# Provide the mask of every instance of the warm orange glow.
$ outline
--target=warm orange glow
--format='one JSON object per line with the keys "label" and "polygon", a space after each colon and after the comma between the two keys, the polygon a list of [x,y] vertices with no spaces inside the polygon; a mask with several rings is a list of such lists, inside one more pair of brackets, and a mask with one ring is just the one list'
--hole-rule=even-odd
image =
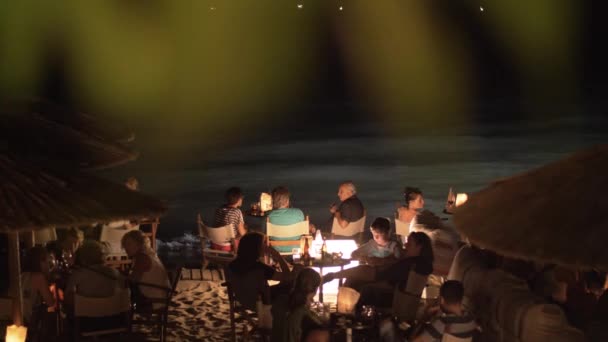
{"label": "warm orange glow", "polygon": [[468,199],[468,195],[465,193],[460,193],[456,195],[456,197],[455,206],[457,207],[465,203]]}
{"label": "warm orange glow", "polygon": [[338,289],[337,302],[337,311],[340,313],[354,313],[355,306],[360,297],[360,293],[353,289],[348,287],[341,287]]}
{"label": "warm orange glow", "polygon": [[27,332],[27,328],[23,326],[11,325],[12,326],[7,326],[6,330],[5,341],[8,342],[24,342],[26,339]]}

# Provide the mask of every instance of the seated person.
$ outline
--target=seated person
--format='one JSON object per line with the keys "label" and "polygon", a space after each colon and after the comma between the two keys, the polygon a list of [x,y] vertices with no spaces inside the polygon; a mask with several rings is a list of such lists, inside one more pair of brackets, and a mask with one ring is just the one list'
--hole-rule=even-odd
{"label": "seated person", "polygon": [[345,228],[349,223],[359,221],[365,214],[365,210],[362,202],[358,199],[356,187],[352,181],[346,181],[340,184],[337,195],[340,200],[340,205],[332,204],[329,210],[333,216],[329,224],[330,230],[333,224],[333,218],[337,219],[339,226]]}
{"label": "seated person", "polygon": [[351,258],[363,261],[370,265],[378,265],[395,262],[400,257],[401,251],[401,247],[397,242],[390,240],[390,223],[388,219],[381,217],[375,219],[371,226],[371,230],[373,239],[364,244],[356,250],[352,252]]}
{"label": "seated person", "polygon": [[268,215],[268,221],[275,225],[282,225],[282,226],[294,224],[306,220],[302,210],[291,207],[289,190],[285,186],[280,186],[273,189],[271,194],[273,203],[273,210]]}
{"label": "seated person", "polygon": [[[231,187],[226,191],[225,196],[226,202],[223,206],[216,209],[213,227],[220,227],[228,225],[232,225],[236,240],[240,239],[246,232],[243,215],[239,208],[242,206],[244,196],[241,189],[237,187]],[[218,245],[212,243],[211,248],[216,249],[230,251],[231,249],[230,244]]]}
{"label": "seated person", "polygon": [[289,296],[287,319],[287,327],[285,336],[283,341],[292,342],[298,342],[303,340],[304,335],[313,330],[323,330],[321,320],[314,312],[310,310],[310,306],[321,282],[321,277],[316,271],[310,268],[306,268],[300,271],[295,281],[294,287]]}
{"label": "seated person", "polygon": [[104,265],[104,255],[103,246],[98,241],[85,241],[76,253],[75,264],[76,268],[72,273],[68,280],[66,290],[65,299],[69,306],[72,303],[75,292],[86,297],[109,297],[113,295],[117,289],[125,287],[126,281],[117,270]]}
{"label": "seated person", "polygon": [[[455,280],[448,280],[441,286],[440,291],[439,305],[433,307],[427,308],[426,313],[427,318],[431,316],[430,323],[426,324],[421,332],[417,334],[413,337],[412,341],[417,342],[426,342],[441,341],[444,334],[449,334],[459,338],[472,340],[474,334],[477,328],[474,318],[471,314],[464,310],[462,303],[464,292],[463,284]],[[426,321],[426,318],[421,321]]]}
{"label": "seated person", "polygon": [[21,275],[23,302],[23,314],[25,322],[35,325],[44,320],[47,311],[47,307],[55,307],[55,298],[50,289],[49,277],[50,273],[49,254],[45,248],[40,246],[36,246],[28,250],[23,265],[23,271]]}
{"label": "seated person", "polygon": [[[289,282],[292,278],[291,272],[286,262],[276,250],[267,246],[265,240],[265,236],[257,232],[251,232],[244,235],[241,239],[237,252],[236,258],[228,265],[226,277],[231,284],[237,300],[246,308],[252,310],[256,310],[256,302],[259,296],[264,304],[271,304],[273,299],[282,293],[286,293],[289,289]],[[279,266],[282,271],[278,272],[274,268],[265,264],[260,260],[267,253]],[[280,284],[270,287],[267,280],[275,280],[280,282]]]}
{"label": "seated person", "polygon": [[125,234],[122,239],[122,245],[126,253],[133,261],[132,267],[129,276],[129,278],[134,286],[131,287],[133,301],[142,306],[150,306],[155,309],[165,306],[159,301],[166,298],[168,291],[170,291],[170,285],[166,269],[156,254],[151,248],[149,239],[139,230],[132,230]]}
{"label": "seated person", "polygon": [[[405,249],[400,259],[392,263],[378,266],[366,265],[362,265],[334,273],[328,273],[323,278],[323,282],[327,282],[339,278],[347,278],[348,281],[369,282],[387,281],[389,285],[393,288],[398,285],[401,290],[406,287],[410,271],[413,271],[420,275],[427,276],[433,272],[432,266],[434,257],[430,239],[427,235],[421,232],[414,232],[409,234]],[[375,302],[375,298],[370,298],[363,292],[358,303],[360,305]],[[390,299],[392,302],[392,298],[383,298],[382,303]],[[375,295],[372,291],[368,295]]]}
{"label": "seated person", "polygon": [[412,187],[406,187],[404,191],[405,203],[402,207],[398,208],[398,219],[408,224],[415,220],[420,210],[424,209],[424,200],[422,192],[420,189]]}
{"label": "seated person", "polygon": [[[289,191],[286,187],[280,186],[272,190],[273,210],[268,215],[268,222],[274,225],[283,226],[290,225],[304,221],[305,217],[303,213],[300,209],[290,207],[290,195]],[[298,241],[292,246],[273,246],[280,252],[291,252],[293,248],[298,248],[300,236],[293,236],[293,237],[282,238],[268,237],[271,239],[293,241]]]}

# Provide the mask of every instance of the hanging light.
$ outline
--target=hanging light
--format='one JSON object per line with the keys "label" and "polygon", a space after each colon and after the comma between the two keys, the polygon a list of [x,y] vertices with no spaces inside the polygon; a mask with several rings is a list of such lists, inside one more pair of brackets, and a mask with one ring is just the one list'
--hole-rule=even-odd
{"label": "hanging light", "polygon": [[465,193],[460,193],[456,195],[455,206],[457,207],[465,203],[468,199],[468,195]]}

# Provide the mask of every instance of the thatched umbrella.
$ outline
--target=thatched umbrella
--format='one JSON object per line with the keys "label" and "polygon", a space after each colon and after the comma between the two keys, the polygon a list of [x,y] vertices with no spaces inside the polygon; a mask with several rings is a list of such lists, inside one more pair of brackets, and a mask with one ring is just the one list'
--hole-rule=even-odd
{"label": "thatched umbrella", "polygon": [[593,147],[556,162],[515,176],[497,181],[479,192],[469,195],[468,201],[454,210],[454,222],[457,230],[478,246],[492,250],[504,256],[557,264],[578,269],[588,269],[592,268],[608,270],[608,249],[606,245],[608,238],[608,144]]}
{"label": "thatched umbrella", "polygon": [[157,217],[166,212],[167,206],[155,198],[128,189],[122,185],[117,184],[73,170],[42,169],[32,164],[21,161],[9,155],[0,153],[0,232],[9,234],[9,241],[12,297],[16,299],[14,307],[14,319],[16,324],[21,324],[21,287],[19,274],[20,270],[18,233],[22,231],[31,231],[54,226],[76,226],[108,221]]}
{"label": "thatched umbrella", "polygon": [[71,128],[102,140],[112,142],[127,143],[133,141],[135,137],[135,133],[125,125],[115,120],[110,121],[104,120],[100,117],[78,111],[72,108],[55,103],[49,100],[38,98],[28,98],[28,99],[8,101],[2,107],[5,112],[16,114],[28,114],[35,113],[55,123],[67,126]]}
{"label": "thatched umbrella", "polygon": [[122,143],[105,138],[91,131],[93,126],[86,127],[75,125],[69,125],[55,118],[48,118],[44,115],[36,112],[6,112],[6,107],[0,115],[0,151],[5,150],[19,155],[23,158],[46,163],[58,163],[80,169],[98,169],[110,167],[122,164],[137,158],[138,154],[126,145]]}

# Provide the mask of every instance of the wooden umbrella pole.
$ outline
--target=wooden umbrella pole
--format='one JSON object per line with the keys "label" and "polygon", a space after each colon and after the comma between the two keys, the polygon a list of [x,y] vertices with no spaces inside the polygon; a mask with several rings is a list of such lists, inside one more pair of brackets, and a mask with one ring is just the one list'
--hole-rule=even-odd
{"label": "wooden umbrella pole", "polygon": [[19,326],[23,325],[22,304],[22,292],[20,259],[19,242],[19,236],[18,232],[8,232],[9,254],[10,294],[13,300],[13,324]]}

